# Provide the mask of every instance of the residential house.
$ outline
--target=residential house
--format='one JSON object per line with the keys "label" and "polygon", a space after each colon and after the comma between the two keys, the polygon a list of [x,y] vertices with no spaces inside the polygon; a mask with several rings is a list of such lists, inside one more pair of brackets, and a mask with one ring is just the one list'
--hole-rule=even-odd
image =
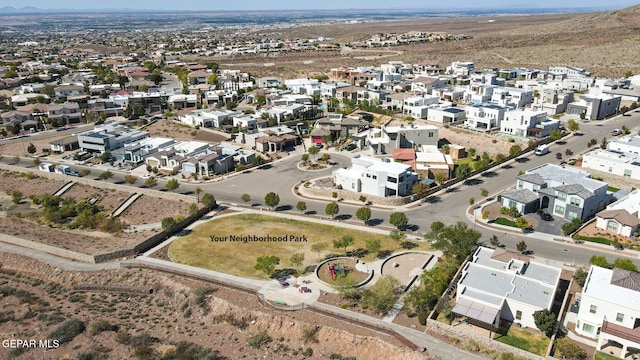
{"label": "residential house", "polygon": [[560,124],[559,120],[549,119],[546,112],[542,111],[520,110],[505,111],[504,119],[500,122],[500,132],[523,138],[528,137],[543,138],[549,136],[552,131],[560,128]]}
{"label": "residential house", "polygon": [[82,132],[77,135],[80,148],[84,151],[89,152],[98,152],[102,153],[106,152],[110,152],[125,145],[123,144],[134,142],[140,140],[149,136],[149,132],[145,131],[131,129],[125,126],[117,124],[107,124],[102,126],[98,126],[90,130]]}
{"label": "residential house", "polygon": [[76,135],[72,135],[50,142],[49,143],[51,151],[55,153],[62,153],[66,151],[73,151],[79,149],[78,139]]}
{"label": "residential house", "polygon": [[461,123],[466,120],[466,114],[465,110],[457,107],[449,106],[442,106],[438,107],[433,107],[429,108],[427,112],[427,116],[426,120],[432,122],[442,124]]}
{"label": "residential house", "polygon": [[607,94],[593,95],[584,94],[586,95],[581,95],[579,99],[567,105],[566,114],[570,114],[577,115],[584,114],[586,120],[600,120],[615,114],[618,112],[621,100],[621,95],[611,95]]}
{"label": "residential house", "polygon": [[163,102],[160,94],[135,93],[128,97],[128,101],[127,108],[131,108],[134,114],[139,115],[150,115],[156,113],[161,113],[163,106]]}
{"label": "residential house", "polygon": [[285,86],[293,92],[291,93],[297,94],[316,95],[320,94],[320,84],[318,80],[314,79],[304,78],[296,79],[285,80]]}
{"label": "residential house", "polygon": [[195,108],[198,102],[197,95],[193,94],[182,94],[178,95],[172,95],[168,97],[167,104],[168,108],[176,110],[179,110],[191,108]]}
{"label": "residential house", "polygon": [[441,88],[446,86],[448,82],[438,77],[420,76],[411,81],[411,89],[410,91],[423,93],[424,94],[430,94],[433,89]]}
{"label": "residential house", "polygon": [[623,198],[607,206],[606,210],[599,212],[596,216],[596,227],[600,229],[614,234],[620,236],[628,237],[636,236],[640,229],[640,190],[634,190]]}
{"label": "residential house", "polygon": [[357,86],[349,86],[347,87],[342,87],[337,89],[336,92],[336,98],[342,101],[346,100],[356,102],[358,101],[358,93],[361,91],[366,91],[367,89],[363,87]]}
{"label": "residential house", "polygon": [[457,76],[467,76],[471,74],[474,70],[475,66],[473,62],[467,62],[455,61],[457,62],[452,62],[451,66],[447,67],[445,72],[452,75]]}
{"label": "residential house", "polygon": [[436,89],[433,89],[432,94],[439,97],[443,101],[453,102],[462,101],[464,97],[466,91],[465,87],[454,86],[445,87]]}
{"label": "residential house", "polygon": [[145,161],[145,158],[160,151],[161,149],[165,149],[176,143],[175,139],[159,137],[150,137],[142,139],[136,141],[124,144],[121,148],[116,149],[111,152],[112,156],[119,162],[134,164],[139,164]]}
{"label": "residential house", "polygon": [[411,195],[413,186],[417,180],[417,174],[412,171],[412,166],[394,162],[388,158],[381,159],[365,156],[357,155],[351,159],[352,163],[352,167],[347,169],[338,169],[333,172],[333,178],[336,186],[345,190],[376,196],[385,197],[399,197]]}
{"label": "residential house", "polygon": [[421,94],[404,99],[403,112],[404,115],[413,117],[419,119],[423,119],[427,118],[428,108],[436,106],[440,103],[440,98],[437,96]]}
{"label": "residential house", "polygon": [[82,114],[79,107],[78,103],[67,102],[60,104],[49,104],[47,109],[48,117],[52,122],[68,124],[81,122],[82,118]]}
{"label": "residential house", "polygon": [[294,130],[286,126],[280,125],[259,130],[261,131],[251,133],[245,132],[239,133],[235,141],[244,144],[245,144],[253,149],[264,153],[271,152],[283,151],[288,148],[296,146],[300,143],[300,139],[298,135],[296,135]]}
{"label": "residential house", "polygon": [[236,127],[240,129],[247,130],[252,130],[256,128],[258,123],[259,118],[251,114],[244,114],[242,115],[234,116],[232,119],[233,123],[233,127]]}
{"label": "residential house", "polygon": [[524,327],[536,328],[534,313],[540,310],[551,310],[554,305],[560,305],[562,299],[558,297],[558,286],[562,269],[534,261],[529,257],[519,253],[499,248],[494,250],[484,247],[477,247],[472,259],[464,267],[456,288],[456,303],[451,311],[472,324],[495,331],[499,327],[501,320]]}
{"label": "residential house", "polygon": [[38,102],[45,103],[49,103],[50,99],[48,95],[44,94],[30,93],[25,94],[21,94],[15,95],[10,98],[11,105],[15,107],[24,106],[29,104]]}
{"label": "residential house", "polygon": [[189,113],[178,116],[178,120],[183,123],[192,126],[197,126],[211,128],[220,128],[224,125],[231,125],[233,122],[233,117],[242,115],[241,112],[226,110],[222,110],[203,109],[199,110],[196,110]]}
{"label": "residential house", "polygon": [[509,87],[497,87],[493,89],[491,101],[503,106],[512,106],[517,109],[521,109],[529,105],[533,102],[533,90],[515,88]]}
{"label": "residential house", "polygon": [[622,152],[618,151],[598,149],[587,153],[582,156],[583,160],[581,166],[586,169],[591,169],[609,173],[618,176],[626,177],[635,180],[640,180],[640,155],[629,152]]}
{"label": "residential house", "polygon": [[96,114],[104,113],[106,117],[119,116],[123,114],[124,108],[109,98],[104,99],[100,98],[88,100],[88,107],[90,111]]}
{"label": "residential house", "polygon": [[56,98],[61,101],[66,102],[68,97],[72,96],[85,95],[84,86],[80,84],[64,84],[62,85],[56,86],[54,90]]}
{"label": "residential house", "polygon": [[204,103],[210,108],[212,108],[223,105],[233,102],[237,102],[239,98],[237,91],[233,90],[224,89],[220,90],[206,91],[204,94]]}
{"label": "residential house", "polygon": [[579,335],[597,340],[596,350],[602,350],[606,346],[614,346],[621,349],[619,357],[623,359],[628,358],[634,354],[637,356],[640,345],[640,273],[617,268],[608,269],[592,265],[587,276],[582,292],[576,322],[575,330]]}
{"label": "residential house", "polygon": [[282,84],[282,79],[281,79],[277,77],[263,77],[258,79],[258,87],[261,88],[277,88],[281,86]]}
{"label": "residential house", "polygon": [[477,105],[491,101],[493,95],[493,91],[498,87],[490,84],[485,84],[471,83],[468,87],[462,99],[464,103]]}
{"label": "residential house", "polygon": [[574,95],[573,91],[554,89],[552,90],[545,90],[542,99],[541,110],[546,112],[549,115],[553,115],[560,114],[565,112],[569,103],[574,102]]}
{"label": "residential house", "polygon": [[485,103],[478,105],[470,105],[465,107],[466,118],[465,125],[470,129],[478,131],[488,132],[500,128],[501,123],[504,118],[507,108],[493,104]]}
{"label": "residential house", "polygon": [[431,125],[414,125],[406,126],[402,125],[393,127],[371,128],[352,136],[358,147],[362,149],[367,148],[375,155],[392,154],[395,148],[412,148],[416,149],[423,145],[437,145],[438,141],[438,127]]}
{"label": "residential house", "polygon": [[448,154],[444,154],[437,149],[437,146],[422,146],[415,154],[414,169],[420,178],[425,178],[434,179],[436,173],[440,173],[444,174],[446,179],[450,178],[455,166],[452,156]]}
{"label": "residential house", "polygon": [[205,84],[207,83],[208,78],[211,74],[208,72],[204,70],[196,70],[198,71],[193,71],[187,74],[187,78],[190,85]]}
{"label": "residential house", "polygon": [[145,164],[155,167],[160,171],[167,173],[171,173],[180,170],[184,161],[191,157],[204,152],[209,147],[208,143],[196,141],[182,141],[171,143],[167,148],[162,148],[158,151],[145,157]]}
{"label": "residential house", "polygon": [[517,176],[516,188],[503,193],[499,197],[499,202],[506,207],[516,207],[523,214],[533,212],[539,209],[545,209],[551,214],[570,220],[578,218],[584,221],[592,217],[608,205],[612,196],[607,192],[608,184],[591,178],[588,172],[574,168],[564,167],[553,164],[545,164],[529,170],[521,175]]}
{"label": "residential house", "polygon": [[404,107],[405,100],[412,97],[416,96],[416,93],[412,92],[401,92],[399,93],[392,93],[387,95],[384,102],[381,106],[394,111],[403,111]]}

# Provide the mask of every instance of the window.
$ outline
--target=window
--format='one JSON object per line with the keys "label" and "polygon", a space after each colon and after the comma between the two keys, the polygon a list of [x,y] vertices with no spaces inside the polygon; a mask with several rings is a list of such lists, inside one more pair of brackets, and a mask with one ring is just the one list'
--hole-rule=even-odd
{"label": "window", "polygon": [[595,314],[596,314],[597,310],[597,306],[595,305],[590,305],[590,313]]}
{"label": "window", "polygon": [[510,200],[509,203],[509,208],[517,207],[517,202],[513,200]]}
{"label": "window", "polygon": [[620,313],[617,313],[616,320],[618,322],[623,322],[624,320],[624,314]]}
{"label": "window", "polygon": [[521,320],[522,318],[522,311],[518,310],[516,312],[516,320]]}
{"label": "window", "polygon": [[430,138],[434,137],[434,133],[433,132],[429,132],[428,138],[429,137]]}
{"label": "window", "polygon": [[577,213],[573,211],[569,211],[567,216],[569,219],[573,219],[578,217],[578,214]]}
{"label": "window", "polygon": [[522,180],[518,180],[518,188],[523,188],[523,182]]}
{"label": "window", "polygon": [[565,210],[564,206],[556,205],[555,204],[554,213],[557,214],[564,216]]}
{"label": "window", "polygon": [[567,194],[563,192],[558,192],[557,194],[557,198],[561,200],[566,200],[567,196]]}
{"label": "window", "polygon": [[612,231],[617,232],[618,228],[618,223],[615,221],[609,221],[607,225],[607,230],[608,230]]}
{"label": "window", "polygon": [[630,177],[632,172],[631,170],[625,169],[624,172],[623,176],[628,177]]}
{"label": "window", "polygon": [[372,177],[374,180],[377,179],[377,175],[372,175]]}
{"label": "window", "polygon": [[393,183],[397,183],[398,179],[397,181],[397,178],[391,177],[387,177],[387,181]]}
{"label": "window", "polygon": [[575,197],[571,197],[570,202],[571,205],[578,206],[578,208],[581,204],[581,203],[580,199]]}
{"label": "window", "polygon": [[583,324],[582,328],[583,332],[589,333],[593,333],[594,327],[594,326],[589,324],[583,323]]}

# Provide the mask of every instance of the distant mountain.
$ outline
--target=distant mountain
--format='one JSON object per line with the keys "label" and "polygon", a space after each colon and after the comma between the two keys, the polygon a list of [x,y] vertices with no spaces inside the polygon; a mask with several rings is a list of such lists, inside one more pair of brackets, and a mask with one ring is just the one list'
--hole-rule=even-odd
{"label": "distant mountain", "polygon": [[7,6],[0,8],[0,14],[24,13],[39,13],[46,12],[46,10],[31,6],[27,6],[20,8],[16,8],[12,6]]}

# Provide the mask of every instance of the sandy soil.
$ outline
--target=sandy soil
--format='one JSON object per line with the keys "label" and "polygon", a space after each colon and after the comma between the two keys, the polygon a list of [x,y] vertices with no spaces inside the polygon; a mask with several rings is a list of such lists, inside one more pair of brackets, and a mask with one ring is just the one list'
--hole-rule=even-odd
{"label": "sandy soil", "polygon": [[[212,348],[230,359],[249,358],[290,359],[299,358],[301,350],[311,348],[313,353],[308,359],[326,359],[333,353],[365,359],[377,359],[381,353],[392,358],[423,359],[425,355],[407,350],[394,338],[305,310],[286,314],[272,312],[263,308],[254,296],[221,287],[215,287],[199,282],[142,270],[126,270],[85,273],[65,272],[16,255],[0,254],[0,260],[3,265],[0,277],[4,290],[11,288],[24,291],[3,298],[2,317],[7,320],[0,323],[0,338],[44,338],[67,318],[76,318],[84,322],[87,329],[71,341],[54,350],[30,349],[16,359],[75,357],[84,352],[107,353],[110,359],[133,358],[137,346],[119,343],[115,331],[105,331],[92,336],[90,329],[97,320],[104,320],[132,336],[147,333],[158,341],[150,346],[156,358],[179,341],[187,341]],[[265,331],[272,341],[258,348],[249,347],[246,340],[260,331]],[[93,291],[70,293],[71,286],[93,284],[120,291],[97,292]],[[305,342],[302,338],[303,329],[317,328],[313,341]],[[194,289],[212,289],[203,301],[198,301]],[[20,271],[19,277],[8,270]],[[153,294],[149,295],[149,289],[154,289]]]}
{"label": "sandy soil", "polygon": [[189,215],[189,208],[190,204],[184,202],[174,201],[159,198],[155,198],[143,195],[143,196],[139,198],[124,212],[119,217],[127,224],[135,225],[156,223],[167,217],[183,216],[185,217]]}
{"label": "sandy soil", "polygon": [[14,190],[22,192],[25,197],[29,197],[31,195],[52,194],[66,183],[63,181],[37,177],[37,169],[35,169],[32,175],[21,173],[5,171],[0,171],[0,191],[4,192]]}
{"label": "sandy soil", "polygon": [[[50,144],[48,143],[67,137],[67,134],[62,136],[56,136],[45,138],[40,139],[30,138],[26,138],[22,141],[13,143],[0,145],[0,154],[7,156],[36,156],[42,154],[42,149],[50,149]],[[29,144],[33,144],[36,148],[36,153],[32,155],[27,153],[27,148]]]}
{"label": "sandy soil", "polygon": [[113,190],[97,188],[82,184],[77,183],[62,194],[62,198],[66,198],[69,197],[78,200],[92,198],[98,199],[96,204],[102,207],[106,213],[109,213],[117,208],[130,194],[124,192]]}
{"label": "sandy soil", "polygon": [[160,120],[144,128],[144,130],[149,131],[151,137],[166,137],[184,141],[193,140],[202,141],[212,143],[217,143],[228,138],[215,132],[201,129],[197,129],[175,121],[169,120]]}

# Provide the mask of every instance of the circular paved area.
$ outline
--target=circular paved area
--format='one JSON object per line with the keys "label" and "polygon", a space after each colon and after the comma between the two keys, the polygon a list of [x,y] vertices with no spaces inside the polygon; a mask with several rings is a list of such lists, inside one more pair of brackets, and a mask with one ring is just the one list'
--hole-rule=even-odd
{"label": "circular paved area", "polygon": [[413,277],[422,273],[422,267],[432,256],[432,254],[424,252],[407,252],[394,257],[393,257],[386,261],[382,267],[381,272],[381,276],[390,276],[400,281],[401,284],[408,284]]}

